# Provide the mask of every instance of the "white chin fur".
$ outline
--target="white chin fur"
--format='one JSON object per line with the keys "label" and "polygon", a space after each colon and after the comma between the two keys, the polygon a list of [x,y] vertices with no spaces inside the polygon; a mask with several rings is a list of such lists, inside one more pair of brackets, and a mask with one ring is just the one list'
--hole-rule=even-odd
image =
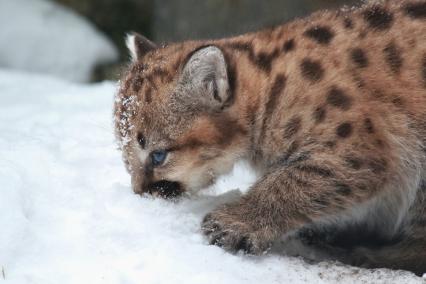
{"label": "white chin fur", "polygon": [[235,159],[226,157],[217,161],[214,165],[208,165],[211,167],[207,168],[199,168],[198,171],[193,172],[189,179],[187,183],[188,188],[186,189],[190,192],[196,192],[209,186],[215,183],[218,177],[227,174],[231,172],[236,161]]}

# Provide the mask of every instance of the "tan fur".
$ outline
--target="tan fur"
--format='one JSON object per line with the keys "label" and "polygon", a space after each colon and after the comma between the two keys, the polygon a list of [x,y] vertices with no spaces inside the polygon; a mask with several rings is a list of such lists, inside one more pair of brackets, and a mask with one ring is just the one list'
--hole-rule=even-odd
{"label": "tan fur", "polygon": [[[426,1],[393,1],[371,4],[355,9],[316,13],[307,18],[294,21],[285,25],[237,37],[211,41],[192,41],[165,46],[145,52],[132,63],[122,81],[115,105],[116,134],[123,151],[123,157],[132,178],[134,192],[168,195],[167,188],[153,186],[162,181],[179,183],[179,191],[195,191],[212,183],[217,176],[230,170],[235,161],[247,158],[262,176],[240,201],[220,207],[207,215],[202,224],[203,232],[212,243],[233,251],[241,249],[254,254],[262,253],[280,236],[297,236],[309,243],[330,251],[344,251],[337,260],[368,267],[385,267],[407,269],[420,274],[426,271],[426,156]],[[162,165],[153,168],[150,153],[158,149],[168,149],[168,157]],[[142,150],[137,138],[142,133],[147,143]]]}

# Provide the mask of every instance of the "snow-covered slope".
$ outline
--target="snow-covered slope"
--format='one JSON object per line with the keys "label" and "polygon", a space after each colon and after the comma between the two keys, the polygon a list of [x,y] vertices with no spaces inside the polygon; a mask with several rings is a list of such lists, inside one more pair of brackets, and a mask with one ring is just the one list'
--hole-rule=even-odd
{"label": "snow-covered slope", "polygon": [[[76,85],[47,78],[0,71],[0,268],[0,283],[144,283],[187,284],[216,283],[424,283],[422,279],[407,272],[383,270],[371,271],[329,263],[310,265],[300,259],[271,254],[260,257],[229,254],[217,247],[207,245],[198,228],[204,214],[219,204],[240,195],[237,190],[226,192],[227,189],[244,188],[254,179],[244,166],[236,167],[233,177],[225,177],[219,183],[216,190],[212,189],[206,194],[175,203],[136,196],[131,191],[129,181],[114,143],[111,111],[115,84]],[[5,280],[1,272],[3,267]]]}
{"label": "snow-covered slope", "polygon": [[71,11],[59,5],[48,0],[0,0],[0,68],[12,68],[34,72],[51,74],[69,80],[80,82],[89,81],[93,68],[99,64],[112,62],[118,58],[118,53],[113,44],[87,21]]}

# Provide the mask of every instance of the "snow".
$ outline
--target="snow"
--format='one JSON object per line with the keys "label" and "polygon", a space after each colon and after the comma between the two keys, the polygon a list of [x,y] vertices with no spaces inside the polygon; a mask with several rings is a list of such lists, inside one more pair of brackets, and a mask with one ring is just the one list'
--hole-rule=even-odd
{"label": "snow", "polygon": [[217,247],[208,245],[200,232],[200,223],[203,216],[219,204],[238,197],[241,193],[254,179],[254,175],[242,164],[235,168],[233,174],[222,178],[215,187],[198,196],[189,197],[177,202],[173,202],[134,195],[131,190],[129,177],[125,170],[114,140],[112,126],[112,102],[117,83],[107,82],[91,85],[80,85],[51,78],[0,70],[0,197],[0,229],[0,270],[4,270],[4,279],[0,272],[0,283],[140,283],[147,284],[168,283],[352,283],[424,283],[424,279],[407,272],[385,270],[366,270],[328,262],[312,265],[301,260],[276,253],[257,257],[228,253]]}
{"label": "snow", "polygon": [[0,68],[11,68],[33,72],[51,74],[69,80],[79,82],[89,82],[94,66],[118,60],[118,52],[111,42],[87,21],[78,15],[63,7],[47,0],[0,0],[0,7],[0,59]]}

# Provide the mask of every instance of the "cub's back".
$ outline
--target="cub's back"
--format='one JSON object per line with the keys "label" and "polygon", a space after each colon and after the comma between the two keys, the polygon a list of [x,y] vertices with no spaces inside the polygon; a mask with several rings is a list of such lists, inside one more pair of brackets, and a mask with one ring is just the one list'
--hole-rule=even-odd
{"label": "cub's back", "polygon": [[[251,74],[240,77],[240,87],[248,93],[249,107],[248,113],[260,113],[261,117],[257,118],[255,130],[258,141],[266,140],[262,136],[268,136],[268,130],[262,130],[266,120],[271,133],[275,133],[277,129],[289,124],[292,118],[297,117],[305,126],[303,130],[311,135],[322,134],[329,128],[334,128],[333,121],[372,119],[380,129],[387,129],[395,135],[408,135],[406,126],[410,125],[411,131],[425,143],[426,131],[426,3],[422,1],[388,1],[377,5],[368,5],[359,9],[319,12],[307,18],[295,21],[282,26],[234,38],[219,41],[224,50],[229,52],[239,67],[238,72]],[[256,93],[250,94],[251,90],[264,90]],[[282,149],[278,147],[270,150],[274,152]],[[248,76],[257,80],[247,80]]]}

